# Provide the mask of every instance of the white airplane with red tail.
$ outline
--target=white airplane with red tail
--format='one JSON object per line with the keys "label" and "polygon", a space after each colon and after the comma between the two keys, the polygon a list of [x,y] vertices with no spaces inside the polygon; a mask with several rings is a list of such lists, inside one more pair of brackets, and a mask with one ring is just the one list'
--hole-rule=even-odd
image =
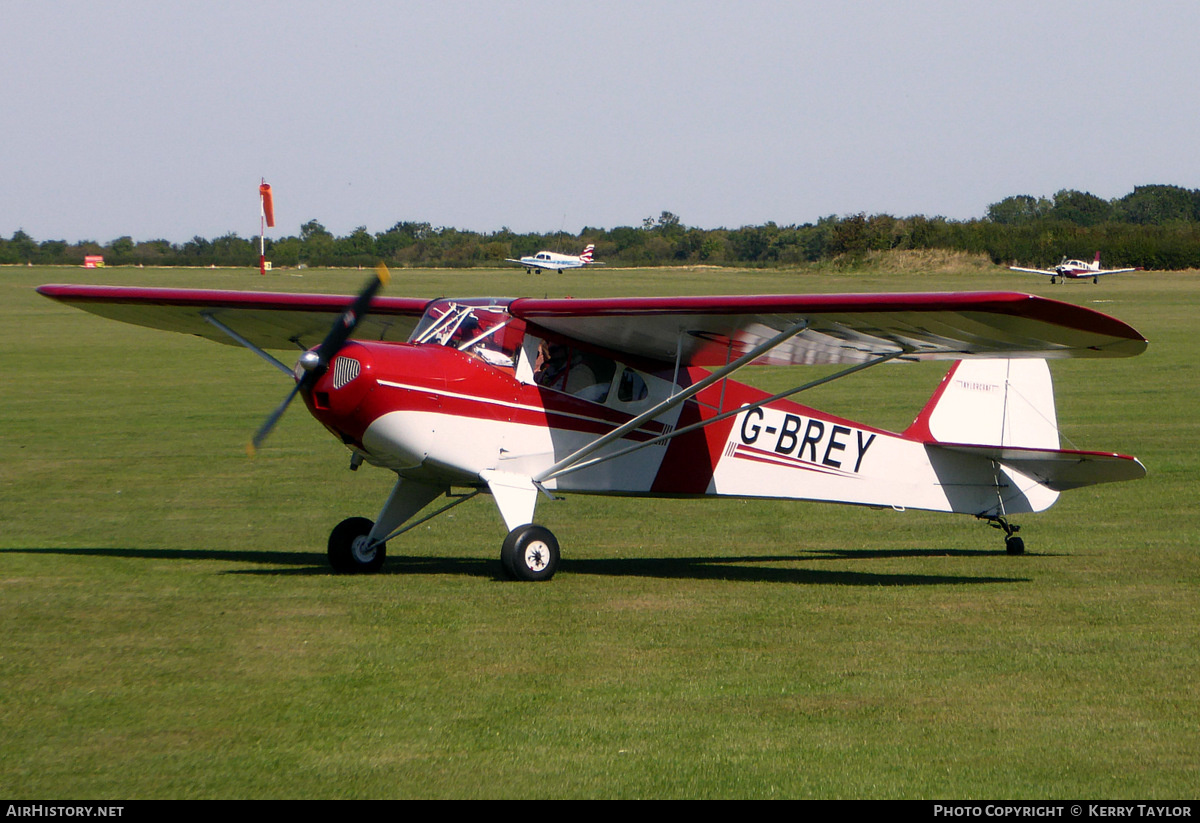
{"label": "white airplane with red tail", "polygon": [[[501,549],[502,569],[513,579],[546,580],[559,566],[559,545],[551,532],[533,522],[538,499],[568,493],[671,497],[723,496],[792,499],[961,513],[981,518],[1005,532],[1007,552],[1019,555],[1025,547],[1009,517],[1050,508],[1061,492],[1098,483],[1141,478],[1146,471],[1133,456],[1060,448],[1048,359],[1130,357],[1146,349],[1144,337],[1118,319],[1059,301],[1011,292],[575,299],[422,299],[374,296],[387,272],[383,267],[358,298],[322,295],[64,285],[43,285],[41,294],[108,318],[246,346],[295,379],[295,386],[253,439],[257,448],[297,393],[315,418],[350,449],[352,470],[366,462],[396,473],[396,484],[375,520],[352,516],[334,528],[328,542],[328,560],[340,572],[374,572],[383,565],[387,541],[480,493],[490,493],[508,530]],[[953,360],[941,385],[905,432],[894,433],[819,411],[787,399],[801,391],[891,361]],[[833,363],[840,370],[772,395],[730,379],[745,366]],[[293,369],[265,351],[290,348],[304,351]],[[416,515],[443,494],[448,502],[418,520]]]}
{"label": "white airplane with red tail", "polygon": [[1136,271],[1141,271],[1141,267],[1115,269],[1104,270],[1100,266],[1100,252],[1097,250],[1093,263],[1087,263],[1081,260],[1064,258],[1053,270],[1045,270],[1012,266],[1010,270],[1022,272],[1033,273],[1049,276],[1052,284],[1060,280],[1064,282],[1068,279],[1081,279],[1092,278],[1093,283],[1098,283],[1099,276]]}
{"label": "white airplane with red tail", "polygon": [[552,270],[560,273],[568,269],[579,268],[589,265],[604,265],[594,259],[594,244],[588,244],[580,255],[570,255],[547,251],[540,251],[534,255],[524,256],[519,259],[506,259],[506,262],[516,263],[525,267],[528,272],[532,273],[535,269]]}

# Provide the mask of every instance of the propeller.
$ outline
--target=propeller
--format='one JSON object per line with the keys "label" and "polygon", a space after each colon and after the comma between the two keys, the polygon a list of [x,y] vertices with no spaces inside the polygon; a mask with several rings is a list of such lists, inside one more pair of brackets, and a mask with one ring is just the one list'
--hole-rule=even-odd
{"label": "propeller", "polygon": [[337,319],[319,346],[306,352],[300,357],[298,365],[304,372],[282,402],[263,423],[247,446],[247,454],[253,456],[273,429],[297,394],[317,381],[327,370],[333,359],[345,344],[368,311],[372,300],[381,287],[389,282],[390,274],[385,264],[380,262],[376,267],[374,276],[356,298],[352,305]]}

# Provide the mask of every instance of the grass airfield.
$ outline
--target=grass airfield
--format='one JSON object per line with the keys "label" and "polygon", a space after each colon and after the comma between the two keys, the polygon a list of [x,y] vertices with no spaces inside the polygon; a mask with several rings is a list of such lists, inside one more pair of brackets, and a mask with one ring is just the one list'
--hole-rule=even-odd
{"label": "grass airfield", "polygon": [[[518,270],[396,270],[388,295],[574,296],[1005,289],[1032,292],[1106,311],[1132,324],[1151,340],[1144,356],[1120,360],[1052,363],[1065,446],[1137,454],[1149,469],[1145,480],[1068,492],[1051,511],[1019,518],[1028,555],[1007,557],[1000,533],[968,517],[769,501],[574,498],[539,505],[538,518],[560,537],[564,562],[549,585],[504,582],[497,558],[505,527],[485,496],[392,541],[383,573],[367,577],[332,576],[323,555],[329,529],[346,515],[375,516],[393,482],[381,469],[348,470],[348,453],[296,404],[256,459],[246,458],[244,443],[290,387],[286,378],[243,349],[106,321],[35,295],[37,284],[65,282],[352,293],[368,272],[32,268],[0,267],[3,367],[0,454],[0,794],[16,799],[487,797],[1013,798],[1191,799],[1200,785],[1200,517],[1197,513],[1200,273],[1147,273],[1052,286],[1045,279],[975,266],[929,274],[899,271],[604,270],[537,276]],[[904,428],[939,382],[945,366],[895,363],[807,392],[800,401],[888,429]],[[752,369],[748,381],[776,391],[816,374],[812,370]]]}

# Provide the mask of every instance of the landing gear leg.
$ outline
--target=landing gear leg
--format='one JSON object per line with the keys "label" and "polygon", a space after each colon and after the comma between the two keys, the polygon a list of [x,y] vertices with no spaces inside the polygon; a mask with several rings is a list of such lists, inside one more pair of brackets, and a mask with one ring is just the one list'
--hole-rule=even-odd
{"label": "landing gear leg", "polygon": [[987,516],[979,515],[980,519],[986,519],[991,527],[1005,531],[1005,550],[1008,555],[1019,555],[1024,554],[1025,550],[1023,539],[1015,535],[1020,530],[1020,526],[1012,524],[1003,516]]}
{"label": "landing gear leg", "polygon": [[328,560],[336,573],[371,573],[379,571],[384,562],[386,554],[386,541],[400,525],[404,523],[447,489],[398,478],[396,483],[376,522],[360,517],[351,517],[341,522],[331,532],[328,543]]}
{"label": "landing gear leg", "polygon": [[559,560],[559,548],[557,540],[548,529],[532,524],[516,527],[510,531],[503,544],[501,552],[501,562],[506,573],[515,580],[530,581],[548,581],[555,573]]}

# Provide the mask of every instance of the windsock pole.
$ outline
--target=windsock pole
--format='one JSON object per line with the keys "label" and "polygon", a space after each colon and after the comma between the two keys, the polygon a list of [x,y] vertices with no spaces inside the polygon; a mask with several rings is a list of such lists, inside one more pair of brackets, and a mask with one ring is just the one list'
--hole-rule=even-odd
{"label": "windsock pole", "polygon": [[260,198],[260,275],[265,275],[266,270],[265,251],[265,227],[274,227],[273,200],[270,185],[265,183],[265,178],[263,178],[259,188]]}

